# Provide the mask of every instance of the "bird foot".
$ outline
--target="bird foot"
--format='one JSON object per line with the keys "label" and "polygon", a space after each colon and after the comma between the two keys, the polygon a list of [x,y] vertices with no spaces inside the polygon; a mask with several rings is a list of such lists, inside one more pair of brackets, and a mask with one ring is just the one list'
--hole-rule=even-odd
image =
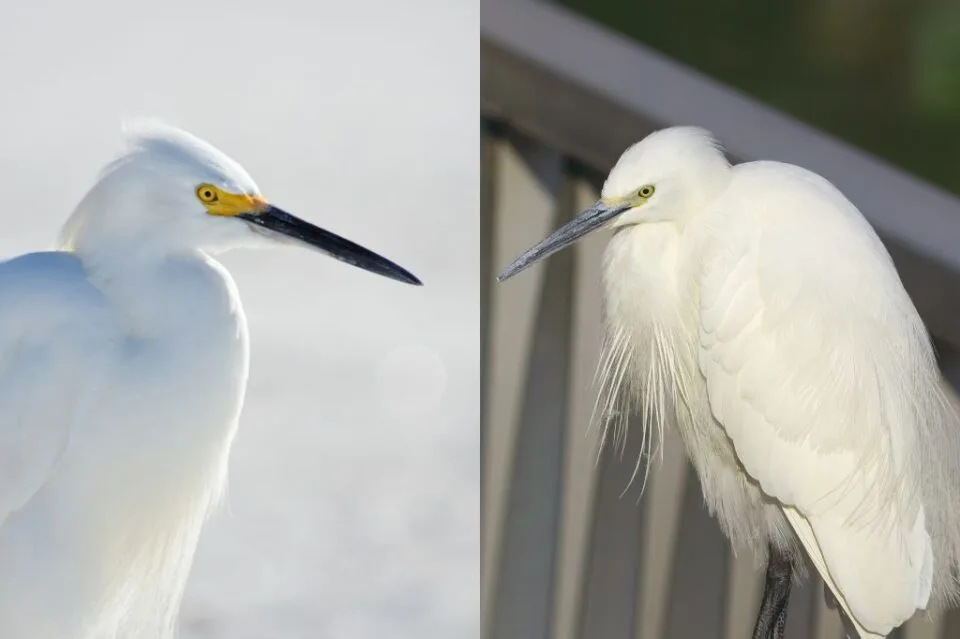
{"label": "bird foot", "polygon": [[789,557],[781,553],[771,545],[769,549],[769,556],[766,573],[766,579],[759,612],[752,639],[784,639],[785,631],[786,617],[792,580],[793,565]]}

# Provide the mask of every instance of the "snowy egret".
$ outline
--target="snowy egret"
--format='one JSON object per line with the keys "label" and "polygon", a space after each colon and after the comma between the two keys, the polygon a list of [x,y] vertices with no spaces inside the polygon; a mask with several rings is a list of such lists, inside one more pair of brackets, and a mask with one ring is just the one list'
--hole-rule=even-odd
{"label": "snowy egret", "polygon": [[210,255],[226,249],[283,241],[306,245],[358,267],[405,283],[420,284],[413,275],[377,254],[270,205],[245,170],[219,150],[186,132],[154,122],[130,127],[130,148],[105,170],[65,224],[59,250],[22,255],[0,264],[0,637],[7,639],[164,639],[173,636],[178,609],[204,519],[224,488],[229,454],[246,387],[248,367],[247,325],[233,279]]}
{"label": "snowy egret", "polygon": [[857,208],[823,177],[790,164],[762,161],[731,166],[713,135],[696,127],[674,127],[655,132],[625,151],[603,185],[600,201],[513,261],[500,277],[501,281],[602,226],[614,229],[603,261],[604,329],[599,417],[608,428],[629,409],[643,416],[645,443],[651,430],[675,425],[700,479],[706,503],[731,542],[769,554],[766,582],[754,637],[782,637],[791,579],[802,570],[804,550],[861,638],[883,636],[924,608],[953,601],[960,590],[956,577],[960,556],[960,460],[958,419],[944,391],[931,340],[882,243]]}

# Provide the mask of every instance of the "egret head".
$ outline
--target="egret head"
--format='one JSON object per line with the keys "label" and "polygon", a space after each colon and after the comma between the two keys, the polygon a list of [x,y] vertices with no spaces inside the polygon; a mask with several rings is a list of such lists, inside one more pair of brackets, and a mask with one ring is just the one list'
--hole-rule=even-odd
{"label": "egret head", "polygon": [[600,200],[538,244],[519,256],[497,279],[502,281],[567,246],[594,230],[605,226],[620,227],[652,222],[673,221],[681,222],[687,216],[701,209],[723,190],[730,178],[730,165],[718,143],[708,131],[694,127],[674,127],[654,132],[622,153],[603,186]]}
{"label": "egret head", "polygon": [[66,224],[61,235],[63,248],[92,254],[100,247],[112,250],[125,246],[141,255],[155,250],[166,253],[196,249],[217,252],[233,248],[282,243],[293,243],[307,246],[352,265],[398,281],[419,285],[420,281],[408,271],[370,250],[294,216],[271,204],[261,193],[250,175],[235,161],[208,143],[184,131],[154,121],[127,126],[129,150],[106,168]]}

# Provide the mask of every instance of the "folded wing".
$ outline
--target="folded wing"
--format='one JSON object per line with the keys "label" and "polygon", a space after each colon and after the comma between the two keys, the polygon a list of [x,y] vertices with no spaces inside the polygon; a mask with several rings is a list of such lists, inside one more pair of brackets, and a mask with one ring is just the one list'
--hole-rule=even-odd
{"label": "folded wing", "polygon": [[[766,494],[779,501],[804,547],[843,607],[862,630],[884,635],[926,606],[931,592],[933,558],[920,487],[918,436],[922,435],[925,416],[940,408],[939,377],[928,338],[883,248],[854,208],[826,182],[798,168],[780,172],[781,164],[752,166],[737,178],[748,188],[755,181],[768,189],[739,188],[714,211],[717,223],[701,282],[700,369],[706,380],[712,413],[731,439],[742,466]],[[748,215],[728,215],[729,225],[720,227],[725,214],[735,209]]]}
{"label": "folded wing", "polygon": [[116,345],[117,330],[99,292],[88,283],[78,262],[68,253],[39,253],[28,255],[0,264],[0,527],[11,514],[27,504],[55,471],[58,460],[70,444],[71,429],[91,387],[96,382],[110,348]]}

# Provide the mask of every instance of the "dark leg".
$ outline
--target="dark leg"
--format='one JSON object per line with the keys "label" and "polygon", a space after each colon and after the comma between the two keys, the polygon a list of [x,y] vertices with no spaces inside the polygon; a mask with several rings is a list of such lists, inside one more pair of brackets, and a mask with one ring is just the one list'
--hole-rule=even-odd
{"label": "dark leg", "polygon": [[792,565],[790,559],[780,553],[771,545],[769,549],[769,557],[767,567],[765,585],[758,617],[752,639],[784,639],[786,616],[792,580]]}

